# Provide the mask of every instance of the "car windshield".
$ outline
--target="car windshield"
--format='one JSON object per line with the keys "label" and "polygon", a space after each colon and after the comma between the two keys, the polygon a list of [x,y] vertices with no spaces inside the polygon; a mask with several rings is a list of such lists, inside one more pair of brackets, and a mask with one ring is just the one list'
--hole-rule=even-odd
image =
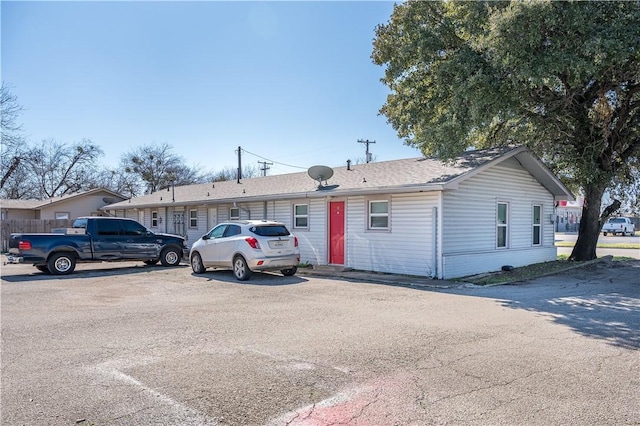
{"label": "car windshield", "polygon": [[249,229],[253,233],[260,236],[276,237],[285,236],[289,236],[290,234],[287,228],[283,225],[262,225],[260,226],[253,226]]}

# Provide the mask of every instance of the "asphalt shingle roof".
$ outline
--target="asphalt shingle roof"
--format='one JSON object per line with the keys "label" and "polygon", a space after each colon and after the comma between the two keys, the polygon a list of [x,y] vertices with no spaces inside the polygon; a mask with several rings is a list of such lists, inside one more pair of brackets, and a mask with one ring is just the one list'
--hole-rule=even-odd
{"label": "asphalt shingle roof", "polygon": [[436,158],[421,157],[361,164],[334,168],[334,175],[323,184],[323,188],[319,189],[319,183],[310,177],[307,172],[303,172],[245,179],[210,183],[181,186],[165,189],[108,206],[109,209],[142,207],[168,205],[190,205],[220,202],[261,200],[298,197],[321,197],[329,195],[342,195],[371,192],[378,190],[422,187],[438,189],[444,184],[462,176],[492,161],[517,148],[511,147],[503,147],[494,149],[470,151],[464,153],[454,161],[445,163]]}
{"label": "asphalt shingle roof", "polygon": [[43,204],[43,200],[34,200],[12,199],[0,199],[0,207],[7,209],[13,209],[32,210]]}
{"label": "asphalt shingle roof", "polygon": [[42,200],[5,199],[0,199],[0,207],[7,209],[15,209],[32,210],[37,209],[46,205],[57,203],[70,199],[87,195],[103,192],[110,195],[116,196],[122,199],[124,197],[112,191],[102,188],[96,188],[91,190],[54,197]]}

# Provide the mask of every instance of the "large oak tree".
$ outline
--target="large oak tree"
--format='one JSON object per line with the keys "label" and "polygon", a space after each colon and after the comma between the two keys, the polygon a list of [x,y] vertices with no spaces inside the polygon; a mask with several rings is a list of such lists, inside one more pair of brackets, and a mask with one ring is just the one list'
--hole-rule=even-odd
{"label": "large oak tree", "polygon": [[546,163],[571,188],[585,196],[578,239],[570,258],[574,260],[595,259],[597,241],[603,222],[621,206],[618,199],[603,207],[602,199],[606,191],[637,186],[640,113],[640,2],[471,2],[410,0],[396,5],[388,23],[377,27],[372,56],[373,63],[384,67],[383,83],[391,90],[381,111],[406,144],[420,148],[424,154],[450,159],[472,145],[479,148],[513,143],[526,145]]}

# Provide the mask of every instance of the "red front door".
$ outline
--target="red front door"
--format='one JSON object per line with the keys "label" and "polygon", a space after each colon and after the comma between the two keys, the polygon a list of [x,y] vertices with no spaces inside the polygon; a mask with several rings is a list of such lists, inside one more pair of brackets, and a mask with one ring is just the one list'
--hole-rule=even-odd
{"label": "red front door", "polygon": [[345,209],[344,202],[330,202],[329,245],[329,263],[343,265],[344,263],[344,253],[345,243],[344,239],[345,221]]}

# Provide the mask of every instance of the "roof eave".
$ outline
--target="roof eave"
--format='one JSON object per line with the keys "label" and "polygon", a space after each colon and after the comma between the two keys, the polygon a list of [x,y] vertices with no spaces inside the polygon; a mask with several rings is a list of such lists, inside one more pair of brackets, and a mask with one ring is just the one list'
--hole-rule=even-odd
{"label": "roof eave", "polygon": [[123,203],[108,205],[101,208],[101,210],[133,209],[154,208],[163,208],[172,206],[181,207],[200,205],[225,204],[243,202],[278,201],[278,200],[310,198],[343,197],[357,195],[370,195],[394,193],[429,192],[457,188],[457,183],[444,182],[442,183],[419,184],[352,189],[321,189],[313,191],[267,195],[245,196],[211,199],[206,199],[174,202],[158,203],[147,203],[137,204]]}

